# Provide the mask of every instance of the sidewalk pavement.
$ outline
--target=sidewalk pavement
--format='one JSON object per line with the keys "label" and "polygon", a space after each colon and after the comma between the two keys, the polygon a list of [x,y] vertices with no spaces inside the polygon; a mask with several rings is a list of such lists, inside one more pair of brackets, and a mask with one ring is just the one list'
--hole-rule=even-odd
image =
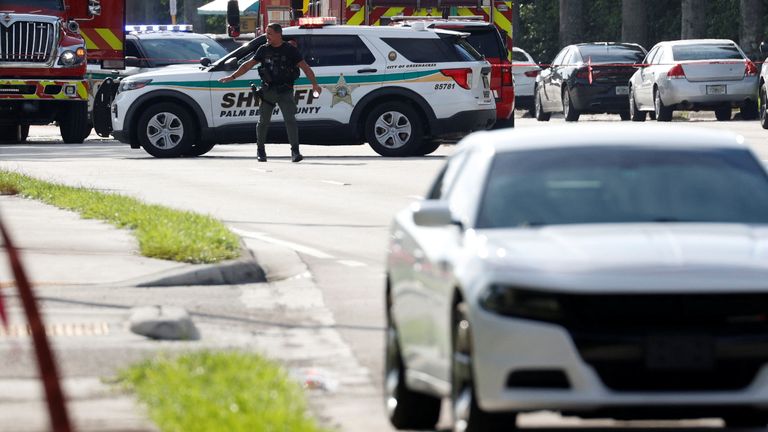
{"label": "sidewalk pavement", "polygon": [[[216,265],[192,265],[142,257],[132,234],[100,221],[83,219],[75,213],[18,197],[0,195],[0,218],[10,232],[42,309],[49,340],[55,353],[73,426],[77,431],[122,432],[157,431],[144,409],[135,399],[108,382],[119,369],[163,351],[176,352],[203,349],[234,349],[258,352],[281,362],[301,382],[304,371],[312,381],[320,374],[322,388],[308,392],[310,405],[324,424],[342,431],[368,431],[391,430],[382,412],[371,412],[370,406],[382,406],[380,390],[371,385],[370,372],[360,365],[335,328],[336,324],[305,264],[294,251],[244,237],[242,258]],[[49,430],[46,404],[25,319],[18,298],[5,247],[0,247],[0,286],[10,317],[10,328],[0,327],[0,431],[36,432]],[[161,304],[186,308],[203,334],[199,341],[154,341],[131,332],[126,324],[132,307]]]}

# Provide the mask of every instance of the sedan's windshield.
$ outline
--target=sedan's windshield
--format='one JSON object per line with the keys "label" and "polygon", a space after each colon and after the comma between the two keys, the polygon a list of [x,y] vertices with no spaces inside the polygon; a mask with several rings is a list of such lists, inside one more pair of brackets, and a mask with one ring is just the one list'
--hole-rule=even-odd
{"label": "sedan's windshield", "polygon": [[[27,0],[22,2],[13,2],[12,4],[24,5],[24,7],[57,10],[64,11],[62,0]],[[5,1],[0,1],[0,9],[3,9],[7,6]]]}
{"label": "sedan's windshield", "polygon": [[189,39],[191,38],[180,39],[165,38],[161,39],[145,39],[142,45],[146,51],[149,61],[156,67],[174,64],[192,63],[190,64],[198,63],[201,57],[209,57],[212,61],[216,61],[229,53],[217,42],[209,38]]}
{"label": "sedan's windshield", "polygon": [[736,149],[670,149],[627,147],[590,147],[586,148],[536,150],[498,154],[493,164],[479,210],[477,227],[482,228],[529,226],[560,224],[645,222],[714,222],[763,224],[768,223],[768,177],[759,163],[748,151]]}

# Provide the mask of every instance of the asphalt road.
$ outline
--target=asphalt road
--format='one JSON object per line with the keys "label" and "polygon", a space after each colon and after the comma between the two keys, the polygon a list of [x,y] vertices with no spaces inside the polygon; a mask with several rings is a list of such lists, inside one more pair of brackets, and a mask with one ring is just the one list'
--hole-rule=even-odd
{"label": "asphalt road", "polygon": [[[134,196],[145,201],[212,215],[245,234],[295,249],[308,266],[334,316],[339,332],[351,347],[359,362],[369,370],[374,386],[380,388],[383,346],[383,274],[389,222],[396,211],[421,197],[453,147],[445,144],[432,156],[413,158],[382,158],[366,146],[303,146],[304,162],[291,164],[288,145],[267,145],[269,163],[257,163],[255,145],[220,145],[203,157],[165,160],[153,158],[142,150],[132,150],[126,145],[92,135],[83,145],[61,144],[55,127],[33,127],[27,144],[0,146],[0,166],[21,171],[40,178]],[[602,427],[627,426],[645,428],[719,426],[718,420],[689,423],[649,423],[581,422],[544,413],[521,417],[521,425],[558,428],[563,426]],[[669,128],[683,123],[735,131],[744,135],[762,160],[768,160],[768,133],[755,121],[715,122],[713,116],[704,115],[688,121],[674,121]],[[544,127],[564,122],[561,118],[553,118],[548,124],[518,117],[517,128]],[[596,122],[617,121],[619,116],[583,116],[578,126],[587,129]],[[378,403],[372,410],[382,410]]]}

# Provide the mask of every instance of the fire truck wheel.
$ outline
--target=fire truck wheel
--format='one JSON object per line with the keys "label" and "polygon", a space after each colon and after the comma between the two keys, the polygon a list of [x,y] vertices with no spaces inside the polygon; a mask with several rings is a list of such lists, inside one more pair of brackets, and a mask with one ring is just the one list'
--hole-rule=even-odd
{"label": "fire truck wheel", "polygon": [[91,128],[88,121],[87,103],[77,103],[69,106],[62,114],[59,119],[60,132],[65,143],[72,144],[76,144],[83,143],[86,137],[90,134]]}
{"label": "fire truck wheel", "polygon": [[0,126],[0,143],[22,143],[26,141],[28,134],[30,126],[28,125],[8,125]]}
{"label": "fire truck wheel", "polygon": [[166,158],[193,155],[196,131],[190,114],[178,104],[171,102],[167,102],[149,106],[138,119],[138,135],[139,141],[144,150],[153,156],[160,158]]}
{"label": "fire truck wheel", "polygon": [[375,152],[386,157],[399,157],[419,155],[423,136],[421,121],[417,112],[407,104],[400,102],[387,102],[376,107],[368,114],[365,126],[365,135],[368,142]]}

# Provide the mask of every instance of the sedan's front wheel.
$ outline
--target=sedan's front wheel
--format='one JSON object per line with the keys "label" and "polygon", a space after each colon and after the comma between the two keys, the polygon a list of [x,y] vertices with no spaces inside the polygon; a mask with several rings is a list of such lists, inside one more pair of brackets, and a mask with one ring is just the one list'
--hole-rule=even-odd
{"label": "sedan's front wheel", "polygon": [[637,122],[642,122],[646,120],[646,112],[639,110],[636,103],[634,89],[630,89],[629,98],[629,115],[631,120]]}
{"label": "sedan's front wheel", "polygon": [[516,413],[490,413],[482,410],[478,405],[473,374],[471,340],[471,330],[465,303],[461,302],[455,306],[454,314],[452,370],[452,397],[453,419],[453,432],[495,432],[508,431],[516,427]]}
{"label": "sedan's front wheel", "polygon": [[543,106],[539,92],[538,87],[535,92],[535,103],[534,107],[535,113],[535,117],[537,121],[550,121],[551,113],[544,112]]}
{"label": "sedan's front wheel", "polygon": [[566,122],[574,122],[578,121],[580,116],[580,112],[575,107],[572,100],[569,90],[565,89],[562,96],[563,106],[563,112]]}
{"label": "sedan's front wheel", "polygon": [[384,382],[385,404],[386,411],[391,424],[397,429],[429,429],[434,427],[439,419],[441,404],[441,399],[433,396],[413,391],[407,387],[405,378],[406,368],[401,355],[396,329],[391,318],[391,313],[388,307],[385,347],[385,369]]}
{"label": "sedan's front wheel", "polygon": [[671,121],[673,112],[672,108],[665,105],[661,99],[660,93],[657,89],[654,93],[654,104],[656,121],[663,122],[667,122]]}

